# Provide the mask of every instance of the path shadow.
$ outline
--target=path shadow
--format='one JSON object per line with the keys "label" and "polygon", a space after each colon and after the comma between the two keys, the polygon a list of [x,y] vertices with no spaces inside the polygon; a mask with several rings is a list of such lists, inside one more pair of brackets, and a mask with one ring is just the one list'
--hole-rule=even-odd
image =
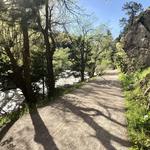
{"label": "path shadow", "polygon": [[125,112],[126,111],[124,107],[124,109],[122,108],[113,107],[106,105],[105,105],[98,101],[97,104],[102,107],[106,109],[107,111],[108,109],[121,112]]}
{"label": "path shadow", "polygon": [[111,121],[123,127],[126,127],[126,125],[119,122],[112,118],[111,117],[110,111],[109,113],[107,110],[108,116],[103,113],[100,111],[96,109],[92,108],[86,108],[78,106],[78,109],[82,110],[80,111],[89,112],[94,112],[94,114],[89,116],[102,116]]}
{"label": "path shadow", "polygon": [[32,112],[30,109],[30,114],[33,125],[35,130],[34,141],[37,143],[41,144],[43,146],[44,150],[58,150],[58,149],[54,141],[52,136],[50,135],[48,130],[41,117],[39,113],[38,112],[37,108],[34,108],[34,114],[32,109]]}
{"label": "path shadow", "polygon": [[105,88],[110,88],[114,87],[117,88],[121,88],[121,85],[119,81],[115,80],[112,80],[108,79],[110,80],[106,79],[108,78],[98,77],[102,79],[98,80],[93,80],[89,82],[91,83],[95,83],[99,88],[99,84],[101,86],[102,85],[104,85],[107,86],[105,85],[109,86]]}
{"label": "path shadow", "polygon": [[[105,148],[109,150],[116,150],[116,149],[111,143],[111,141],[114,141],[118,143],[123,146],[128,147],[130,147],[130,142],[126,140],[120,138],[110,133],[106,130],[96,123],[92,117],[94,115],[90,115],[86,112],[94,111],[95,113],[95,115],[101,115],[114,122],[118,124],[118,122],[106,116],[97,110],[89,108],[86,108],[74,105],[73,103],[68,101],[69,100],[63,99],[62,98],[61,104],[63,105],[64,109],[70,110],[72,113],[79,117],[83,119],[83,121],[89,125],[90,127],[94,129],[96,133],[93,137],[97,138],[98,139],[100,143],[102,143]],[[121,124],[119,123],[119,125],[123,125]]]}
{"label": "path shadow", "polygon": [[84,87],[84,89],[79,89],[75,91],[74,92],[74,93],[78,93],[84,95],[82,96],[87,96],[91,94],[99,95],[101,93],[99,92],[104,93],[108,95],[117,97],[124,98],[124,96],[120,94],[116,94],[115,92],[115,95],[113,91],[111,92],[107,92],[108,89],[105,88],[106,90],[101,90],[104,89],[104,87],[103,89],[102,87],[100,91],[98,91],[92,90],[97,86],[93,86],[92,84],[92,88],[90,87]]}
{"label": "path shadow", "polygon": [[[48,130],[41,117],[38,112],[37,108],[35,107],[31,109],[29,109],[30,116],[34,127],[35,132],[34,139],[35,142],[40,144],[42,145],[44,150],[58,150],[58,149],[54,141],[52,136],[50,135]],[[14,120],[13,120],[9,123],[1,130],[0,134],[0,138],[1,146],[5,146],[6,145],[7,147],[11,147],[13,143],[13,139],[11,142],[10,139],[12,138],[9,138],[4,141],[2,141],[6,134],[9,130],[15,123],[19,118],[19,111],[18,113],[18,117]],[[20,142],[26,147],[28,147],[28,150],[33,149],[29,147],[29,144],[28,146],[29,141],[25,141],[24,139],[20,139],[19,142]]]}

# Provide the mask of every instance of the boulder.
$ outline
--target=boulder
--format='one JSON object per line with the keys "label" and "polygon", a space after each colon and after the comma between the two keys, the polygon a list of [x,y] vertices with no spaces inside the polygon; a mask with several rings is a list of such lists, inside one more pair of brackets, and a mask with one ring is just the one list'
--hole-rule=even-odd
{"label": "boulder", "polygon": [[128,56],[130,60],[134,65],[135,69],[138,69],[142,67],[149,67],[150,65],[150,8],[148,9],[140,14],[140,15],[136,17],[134,21],[132,26],[129,29],[124,38],[124,49]]}

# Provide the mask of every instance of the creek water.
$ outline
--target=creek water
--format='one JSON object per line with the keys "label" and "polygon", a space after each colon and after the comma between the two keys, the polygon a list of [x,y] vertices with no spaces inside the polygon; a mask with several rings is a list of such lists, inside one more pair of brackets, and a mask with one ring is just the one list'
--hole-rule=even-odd
{"label": "creek water", "polygon": [[[7,113],[11,112],[17,109],[18,109],[24,100],[25,99],[23,95],[21,90],[17,88],[18,89],[12,89],[4,92],[0,91],[0,113],[1,115]],[[72,76],[61,78],[59,78],[56,82],[56,87],[66,86],[69,85],[74,85],[72,84],[76,83],[80,81],[80,78],[75,78],[72,74]],[[39,89],[39,93],[43,94],[43,86],[42,82],[37,82],[36,85],[37,85]],[[44,89],[45,94],[47,93],[47,89],[45,86]]]}

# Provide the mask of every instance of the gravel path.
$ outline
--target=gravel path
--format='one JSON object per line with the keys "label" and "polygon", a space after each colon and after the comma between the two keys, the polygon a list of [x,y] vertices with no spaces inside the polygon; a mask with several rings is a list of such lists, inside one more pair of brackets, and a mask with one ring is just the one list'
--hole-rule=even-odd
{"label": "gravel path", "polygon": [[28,114],[24,116],[20,119],[12,126],[3,139],[0,145],[0,150],[125,150],[129,148],[129,144],[127,136],[126,121],[124,113],[125,113],[124,102],[122,93],[120,85],[117,78],[117,71],[108,71],[102,78],[100,77],[93,81],[91,81],[83,86],[82,88],[76,90],[70,94],[68,94],[54,102],[54,103],[46,107],[40,109],[35,113],[30,115]]}

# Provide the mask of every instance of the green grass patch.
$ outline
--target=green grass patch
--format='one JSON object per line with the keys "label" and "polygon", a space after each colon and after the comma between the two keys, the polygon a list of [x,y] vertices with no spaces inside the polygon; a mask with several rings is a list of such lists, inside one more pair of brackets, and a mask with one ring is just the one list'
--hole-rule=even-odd
{"label": "green grass patch", "polygon": [[150,150],[150,111],[147,105],[150,97],[144,95],[144,91],[145,87],[141,87],[140,83],[150,72],[150,68],[147,69],[142,71],[137,71],[136,73],[128,74],[120,74],[120,79],[122,83],[124,90],[124,94],[126,98],[126,107],[127,109],[126,114],[128,125],[128,133],[132,143],[133,143],[133,146],[129,149],[134,150]]}

